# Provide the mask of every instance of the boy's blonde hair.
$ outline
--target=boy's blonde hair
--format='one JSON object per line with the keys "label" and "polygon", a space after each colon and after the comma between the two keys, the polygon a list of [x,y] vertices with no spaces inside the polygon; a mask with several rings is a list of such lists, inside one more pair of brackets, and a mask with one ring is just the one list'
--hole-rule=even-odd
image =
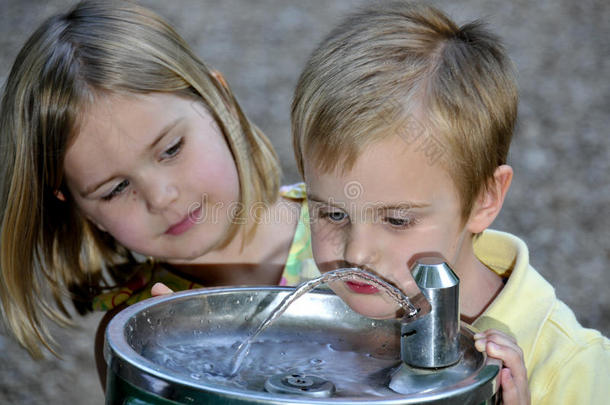
{"label": "boy's blonde hair", "polygon": [[[1,225],[0,293],[4,319],[18,340],[34,356],[41,355],[40,342],[52,351],[52,339],[42,319],[47,317],[60,323],[69,321],[69,313],[64,305],[65,297],[73,299],[78,310],[87,305],[102,283],[101,266],[118,264],[134,259],[126,249],[118,245],[112,237],[99,231],[80,214],[73,203],[63,182],[63,161],[67,148],[76,136],[83,115],[96,97],[108,94],[139,94],[155,92],[175,92],[203,102],[220,126],[234,158],[239,176],[241,206],[226,242],[236,234],[241,224],[249,223],[247,238],[258,221],[246,221],[250,206],[257,202],[272,203],[277,199],[279,184],[279,163],[269,141],[245,116],[228,87],[194,55],[180,36],[163,20],[153,12],[129,2],[87,1],[78,4],[68,13],[50,18],[31,36],[17,57],[5,86],[0,113],[0,213]],[[64,203],[55,197],[59,190],[67,197]]]}
{"label": "boy's blonde hair", "polygon": [[441,163],[452,178],[460,195],[463,221],[467,219],[478,194],[493,176],[495,169],[506,161],[516,118],[518,94],[511,63],[498,39],[483,28],[482,23],[474,22],[459,27],[440,11],[430,6],[402,1],[380,4],[376,2],[371,7],[352,14],[327,36],[312,54],[298,82],[292,106],[292,132],[297,165],[302,175],[304,159],[324,171],[349,170],[366,145],[392,135],[398,135],[430,158],[429,163]]}

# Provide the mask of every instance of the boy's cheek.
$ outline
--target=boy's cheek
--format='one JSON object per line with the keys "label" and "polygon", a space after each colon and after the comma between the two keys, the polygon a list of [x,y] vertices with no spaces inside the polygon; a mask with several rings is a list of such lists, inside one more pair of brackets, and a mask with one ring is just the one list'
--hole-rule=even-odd
{"label": "boy's cheek", "polygon": [[312,231],[311,235],[312,241],[312,250],[314,259],[320,270],[324,272],[341,267],[344,259],[343,254],[344,248],[341,236],[331,232],[326,231],[321,227],[312,226]]}

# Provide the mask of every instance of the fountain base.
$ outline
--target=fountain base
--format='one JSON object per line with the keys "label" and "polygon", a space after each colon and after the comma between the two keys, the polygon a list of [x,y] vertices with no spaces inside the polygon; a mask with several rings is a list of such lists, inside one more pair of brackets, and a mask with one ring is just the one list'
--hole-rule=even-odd
{"label": "fountain base", "polygon": [[[500,369],[501,363],[494,359],[489,358],[483,353],[478,352],[474,345],[474,330],[466,324],[462,323],[460,331],[459,347],[460,357],[456,363],[447,367],[431,369],[427,368],[416,368],[403,363],[392,375],[389,386],[394,391],[400,394],[409,395],[417,394],[423,390],[429,391],[448,386],[463,386],[463,392],[455,391],[453,398],[459,403],[494,404],[497,388],[496,384],[489,384],[490,381],[495,381]],[[472,370],[479,370],[473,374]],[[461,403],[458,398],[462,398]]]}
{"label": "fountain base", "polygon": [[[464,356],[458,365],[439,370],[418,370],[400,366],[400,320],[371,320],[352,311],[339,297],[328,291],[313,291],[296,300],[278,320],[257,338],[236,376],[227,375],[236,348],[273,310],[294,289],[277,287],[241,287],[194,290],[151,299],[130,306],[111,321],[106,332],[105,357],[108,367],[107,404],[190,404],[194,403],[269,404],[439,404],[492,403],[498,388],[496,377],[500,367],[478,352]],[[295,395],[285,390],[313,387],[318,383],[329,396],[322,397]],[[411,387],[399,394],[387,387],[391,376]],[[462,341],[473,346],[472,331],[464,325]],[[311,376],[330,381],[335,386],[334,390]],[[436,373],[446,377],[440,380],[429,376]]]}

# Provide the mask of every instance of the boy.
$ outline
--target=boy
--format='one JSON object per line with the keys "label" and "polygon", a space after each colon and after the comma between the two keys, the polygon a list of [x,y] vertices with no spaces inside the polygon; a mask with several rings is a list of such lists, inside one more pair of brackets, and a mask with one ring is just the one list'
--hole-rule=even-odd
{"label": "boy", "polygon": [[[597,331],[581,328],[570,309],[555,297],[553,289],[529,264],[527,247],[520,239],[505,233],[487,230],[501,209],[514,172],[506,161],[517,112],[518,95],[511,63],[497,39],[476,22],[459,27],[439,11],[428,6],[397,2],[382,6],[376,5],[350,16],[326,38],[311,56],[297,84],[292,110],[292,126],[297,164],[307,184],[314,257],[322,272],[341,266],[360,266],[400,286],[409,283],[408,263],[414,255],[432,251],[445,257],[460,279],[461,319],[486,332],[476,335],[478,349],[504,361],[501,379],[504,403],[531,403],[566,404],[604,403],[610,393],[610,342]],[[393,311],[371,286],[351,282],[333,288],[354,310],[371,317],[391,317]]]}

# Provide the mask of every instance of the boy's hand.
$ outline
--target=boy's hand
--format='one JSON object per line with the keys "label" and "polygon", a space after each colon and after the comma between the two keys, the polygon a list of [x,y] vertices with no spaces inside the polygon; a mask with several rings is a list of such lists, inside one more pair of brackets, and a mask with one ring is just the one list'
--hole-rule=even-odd
{"label": "boy's hand", "polygon": [[151,290],[151,294],[153,297],[170,294],[174,292],[172,290],[164,284],[159,282],[157,282],[152,286]]}
{"label": "boy's hand", "polygon": [[527,371],[524,363],[523,354],[515,339],[497,330],[490,329],[480,333],[475,334],[475,348],[481,352],[486,351],[487,355],[503,361],[503,366],[500,377],[502,392],[502,403],[505,405],[530,405],[530,393],[527,378]]}

